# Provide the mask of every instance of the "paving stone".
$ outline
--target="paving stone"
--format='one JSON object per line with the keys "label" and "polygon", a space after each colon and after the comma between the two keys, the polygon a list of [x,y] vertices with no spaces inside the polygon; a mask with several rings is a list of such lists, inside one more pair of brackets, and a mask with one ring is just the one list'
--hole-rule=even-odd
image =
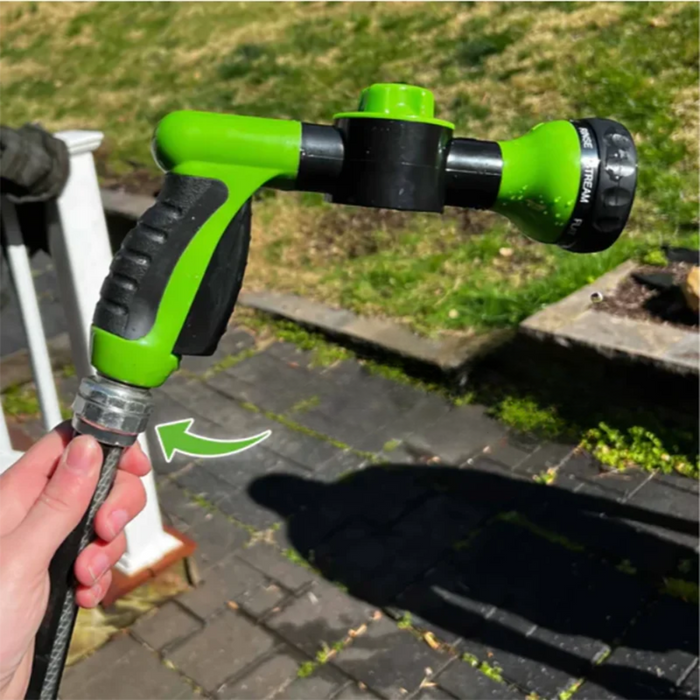
{"label": "paving stone", "polygon": [[428,547],[436,551],[451,547],[473,529],[490,513],[490,509],[481,506],[477,503],[466,503],[452,496],[441,494],[432,497],[405,515],[395,526],[392,531],[399,534],[408,546],[404,549]]}
{"label": "paving stone", "polygon": [[250,535],[246,530],[229,521],[223,514],[210,512],[207,517],[193,525],[188,531],[188,536],[195,540],[198,546],[195,555],[201,567],[205,570],[222,562],[228,558],[238,549],[249,541]]}
{"label": "paving stone", "polygon": [[139,619],[132,628],[132,633],[152,648],[159,650],[195,632],[201,628],[201,623],[172,601],[167,603],[152,614],[147,614]]}
{"label": "paving stone", "polygon": [[218,566],[208,569],[205,573],[204,580],[195,588],[179,596],[178,601],[181,605],[200,618],[205,620],[209,618],[215,613],[225,608],[228,601],[238,602],[238,598],[243,598],[247,592],[257,591],[267,585],[267,581],[263,575],[237,558],[233,558]]}
{"label": "paving stone", "polygon": [[281,700],[324,700],[334,697],[345,681],[344,677],[329,665],[318,666],[312,675],[302,678],[298,678],[294,681],[275,698]]}
{"label": "paving stone", "polygon": [[374,609],[369,605],[344,594],[336,587],[326,582],[316,581],[310,588],[283,610],[267,618],[265,624],[289,642],[313,657],[324,642],[329,645],[344,638],[350,629],[356,628],[362,624],[368,622]]}
{"label": "paving stone", "polygon": [[212,474],[201,461],[193,464],[177,473],[173,477],[177,484],[194,496],[201,498],[218,507],[221,501],[225,500],[228,496],[236,491],[236,487]]}
{"label": "paving stone", "polygon": [[161,662],[156,653],[152,652],[130,637],[124,636],[111,642],[91,657],[68,670],[61,685],[60,696],[68,700],[149,700],[153,698],[172,698],[183,699],[196,697],[192,689],[176,671],[166,668]]}
{"label": "paving stone", "polygon": [[289,462],[275,462],[265,474],[253,479],[246,486],[236,490],[219,506],[222,511],[239,521],[258,530],[269,529],[291,515],[302,506],[297,496],[304,493],[307,485],[312,482],[309,472]]}
{"label": "paving stone", "polygon": [[575,492],[581,489],[585,482],[594,482],[599,479],[602,473],[602,465],[587,452],[574,452],[557,471],[555,482],[556,487]]}
{"label": "paving stone", "polygon": [[237,489],[248,486],[256,477],[260,477],[266,474],[283,472],[286,470],[292,473],[306,474],[311,475],[310,471],[304,469],[296,463],[268,449],[262,444],[239,453],[203,462],[204,469]]}
{"label": "paving stone", "polygon": [[366,684],[371,690],[388,699],[402,698],[418,689],[423,681],[438,673],[451,658],[446,655],[440,654],[421,641],[415,638],[410,632],[399,630],[394,623],[386,618],[382,618],[370,625],[367,632],[355,640],[330,661],[353,678]]}
{"label": "paving stone", "polygon": [[227,373],[250,384],[263,384],[269,381],[274,384],[285,383],[282,379],[287,379],[290,383],[297,382],[301,379],[309,375],[303,368],[290,367],[286,361],[282,361],[268,353],[259,353],[226,370]]}
{"label": "paving stone", "polygon": [[275,453],[315,472],[342,451],[338,448],[322,440],[288,428],[280,425],[273,430],[272,435],[265,441],[265,447]]}
{"label": "paving stone", "polygon": [[697,494],[700,494],[700,482],[696,479],[675,474],[656,474],[654,479],[672,488]]}
{"label": "paving stone", "polygon": [[[294,367],[287,363],[265,354],[258,354],[226,370],[225,374],[235,377],[252,385],[259,385],[266,390],[271,400],[277,395],[282,395],[289,401],[284,410],[289,410],[295,403],[320,395],[329,390],[330,385],[317,376],[302,367]],[[261,408],[269,408],[264,403]]]}
{"label": "paving stone", "polygon": [[424,460],[424,456],[416,454],[416,452],[402,442],[392,441],[387,441],[382,450],[375,457],[380,461],[395,466],[407,466],[417,464],[421,464]]}
{"label": "paving stone", "polygon": [[[465,463],[462,468],[466,470],[468,469],[467,474],[472,474],[479,472],[491,474],[500,478],[493,481],[493,483],[499,482],[503,484],[516,484],[518,480],[526,480],[530,482],[524,475],[512,470],[508,465],[498,461],[487,452],[470,457]],[[518,484],[518,490],[522,487]]]}
{"label": "paving stone", "polygon": [[623,502],[618,487],[624,493],[629,485],[618,482],[604,484],[582,482],[582,486],[573,493],[565,489],[553,488],[542,489],[540,497],[523,502],[518,506],[527,517],[538,525],[557,533],[602,555],[620,561],[626,560],[635,568],[662,575],[674,570],[678,560],[688,556],[688,548],[664,539],[640,526],[655,515],[648,511]]}
{"label": "paving stone", "polygon": [[324,370],[323,376],[339,386],[343,386],[356,385],[368,377],[369,373],[365,366],[356,360],[352,359],[348,359],[331,366]]}
{"label": "paving stone", "polygon": [[497,668],[508,683],[515,683],[519,686],[542,697],[552,698],[556,697],[572,685],[587,665],[585,661],[572,654],[553,648],[547,643],[538,638],[532,638],[532,634],[539,631],[530,620],[506,610],[496,609],[481,627],[477,636],[479,639],[488,638],[490,642],[485,645],[470,638],[462,640],[460,649]]}
{"label": "paving stone", "polygon": [[506,467],[511,468],[516,468],[536,451],[540,446],[540,441],[524,435],[519,435],[508,433],[487,447],[483,454],[488,457],[495,460]]}
{"label": "paving stone", "polygon": [[500,700],[504,698],[523,698],[517,690],[505,683],[496,682],[469,664],[459,660],[452,663],[437,677],[436,681],[439,687],[447,691],[457,698],[477,698],[481,700]]}
{"label": "paving stone", "polygon": [[333,700],[371,700],[378,697],[363,685],[363,688],[358,683],[352,682],[346,686],[338,695],[334,696]]}
{"label": "paving stone", "polygon": [[223,700],[264,700],[282,692],[296,679],[300,661],[298,657],[285,653],[278,653],[265,660],[247,673],[244,677],[232,683],[227,683],[217,692],[217,697]]}
{"label": "paving stone", "polygon": [[[307,428],[360,451],[373,452],[379,452],[389,438],[386,433],[381,431],[381,425],[360,425],[354,421],[340,422],[333,413],[326,410],[313,409],[302,413],[298,413],[293,416],[294,421]],[[357,408],[357,414],[360,415],[361,411]]]}
{"label": "paving stone", "polygon": [[452,410],[419,434],[414,433],[405,440],[408,445],[416,444],[420,448],[426,448],[445,463],[457,466],[465,463],[468,458],[482,451],[487,446],[502,438],[505,434],[505,429],[496,421],[485,416],[483,408],[475,406],[464,406]]}
{"label": "paving stone", "polygon": [[[336,386],[332,392],[328,391],[320,400],[319,405],[307,413],[331,417],[334,422],[340,424],[350,424],[371,434],[397,418],[406,408],[405,404],[409,402],[400,391],[405,388],[379,377],[368,376],[355,384],[346,386]],[[298,419],[303,422],[303,418]]]}
{"label": "paving stone", "polygon": [[417,700],[454,700],[454,696],[437,687],[425,687],[416,696]]}
{"label": "paving stone", "polygon": [[[202,417],[195,414],[180,403],[174,400],[160,389],[154,390],[154,408],[151,422],[153,426],[190,417],[195,419],[197,427],[204,434],[211,429],[212,424]],[[170,474],[175,473],[194,461],[191,456],[181,454],[176,452],[170,462],[166,461],[154,435],[151,441],[151,459],[154,471],[158,474]]]}
{"label": "paving stone", "polygon": [[[558,485],[564,476],[578,480],[595,487],[594,493],[598,494],[602,497],[614,500],[625,500],[644,485],[652,476],[648,473],[640,470],[632,469],[616,472],[606,469],[594,458],[586,452],[574,452],[559,469],[557,483]],[[582,492],[587,493],[588,487]]]}
{"label": "paving stone", "polygon": [[187,496],[180,487],[173,482],[167,481],[158,485],[157,489],[159,504],[161,508],[164,512],[177,518],[178,522],[178,528],[183,532],[190,530],[192,527],[202,522],[210,517],[210,513],[199,504],[196,503]]}
{"label": "paving stone", "polygon": [[258,544],[241,550],[237,555],[248,564],[291,591],[297,591],[307,584],[316,579],[315,574],[288,561],[281,552],[274,547],[264,544]]}
{"label": "paving stone", "polygon": [[236,603],[247,613],[253,617],[260,618],[282,602],[287,597],[288,593],[275,583],[270,582],[258,587],[248,590],[236,598]]}
{"label": "paving stone", "polygon": [[690,672],[679,688],[679,697],[689,700],[691,699],[696,700],[700,695],[700,671],[697,662],[695,666]]}
{"label": "paving stone", "polygon": [[255,346],[255,339],[251,334],[240,328],[234,328],[226,331],[220,340],[213,355],[209,356],[184,356],[180,364],[181,369],[197,374],[202,374],[226,358],[238,355],[242,352],[250,349]]}
{"label": "paving stone", "polygon": [[274,645],[274,640],[268,633],[253,624],[240,615],[227,610],[207,625],[202,632],[186,641],[176,649],[168,654],[167,658],[180,670],[208,691],[214,691],[228,678],[236,674],[257,658],[270,651]]}
{"label": "paving stone", "polygon": [[244,525],[259,531],[266,530],[278,525],[282,518],[278,514],[262,508],[252,501],[245,488],[237,489],[235,493],[221,503],[220,508],[227,515],[231,516]]}
{"label": "paving stone", "polygon": [[[487,613],[482,624],[475,624],[473,615],[465,619],[473,626],[464,633],[461,647],[478,658],[500,666],[506,678],[545,697],[550,697],[566,689],[623,631],[651,595],[652,589],[644,582],[588,557],[509,523],[497,523],[487,527],[465,550],[456,552],[453,558],[459,577],[459,586],[452,584],[452,591],[479,603],[493,605],[496,611]],[[441,620],[448,620],[446,611]]]}
{"label": "paving stone", "polygon": [[335,455],[320,466],[315,472],[315,478],[325,482],[334,482],[362,469],[368,465],[368,459],[354,452],[347,450],[337,450]]}
{"label": "paving stone", "polygon": [[595,668],[589,676],[592,682],[624,697],[667,698],[676,693],[676,684],[685,679],[688,673],[697,664],[699,623],[696,606],[663,595],[658,602],[637,621],[625,637],[623,642],[603,664]]}
{"label": "paving stone", "polygon": [[351,594],[372,602],[376,606],[386,606],[414,580],[433,565],[442,555],[443,549],[431,546],[428,542],[416,541],[409,535],[394,532],[376,533],[370,525],[356,529],[345,527],[332,538],[318,547],[314,554],[314,564],[320,568],[326,578],[337,581],[347,587]]}
{"label": "paving stone", "polygon": [[176,382],[168,381],[161,390],[187,408],[192,412],[226,429],[226,436],[230,439],[249,436],[274,427],[275,423],[261,414],[247,410],[219,392],[213,386],[219,387],[222,379],[218,375],[207,383],[197,379],[193,380]]}
{"label": "paving stone", "polygon": [[420,630],[433,632],[439,640],[453,645],[464,637],[472,636],[482,626],[486,617],[493,613],[495,607],[493,603],[472,597],[468,586],[462,584],[460,570],[451,564],[441,563],[421,579],[413,584],[400,594],[396,602],[399,617],[406,613],[410,618],[412,624]]}
{"label": "paving stone", "polygon": [[[313,551],[333,532],[357,514],[363,505],[369,505],[374,499],[378,499],[380,495],[366,490],[363,485],[364,470],[359,470],[355,476],[326,484],[321,481],[308,480],[303,482],[296,481],[292,483],[299,506],[295,513],[288,519],[281,539],[308,559]],[[257,485],[261,491],[268,491],[262,478]],[[297,487],[303,486],[304,490]]]}
{"label": "paving stone", "polygon": [[573,452],[575,446],[571,445],[551,442],[548,442],[543,444],[517,466],[515,470],[522,473],[530,475],[537,475],[551,468],[558,468]]}
{"label": "paving stone", "polygon": [[104,672],[108,668],[115,666],[123,657],[128,656],[136,646],[144,653],[148,652],[144,647],[126,634],[122,633],[116,635],[95,653],[82,660],[77,664],[66,669],[61,687],[61,697],[68,697],[67,691],[73,692],[82,688],[93,678]]}
{"label": "paving stone", "polygon": [[299,388],[285,387],[281,382],[272,387],[262,383],[251,383],[231,374],[227,370],[223,371],[205,382],[214,389],[234,401],[244,404],[251,404],[259,409],[277,414],[282,414],[286,412],[299,401]]}
{"label": "paving stone", "polygon": [[383,431],[387,439],[401,439],[410,442],[406,439],[412,436],[414,442],[423,445],[426,439],[426,432],[437,422],[446,418],[452,409],[451,404],[442,397],[432,394],[426,394],[416,398],[414,405],[396,417],[392,422],[385,426]]}
{"label": "paving stone", "polygon": [[[375,525],[386,526],[411,512],[421,502],[436,494],[425,483],[413,477],[413,470],[403,468],[399,469],[382,467],[384,479],[379,478],[374,481],[379,498],[368,495],[368,499],[357,508],[363,520]],[[379,469],[375,467],[373,471],[382,476]],[[382,488],[382,480],[386,485],[386,489]]]}
{"label": "paving stone", "polygon": [[313,357],[313,353],[307,350],[303,350],[294,344],[286,341],[277,341],[268,347],[262,354],[271,356],[286,363],[296,364],[300,367],[308,368],[312,361]]}
{"label": "paving stone", "polygon": [[623,697],[604,687],[586,680],[576,692],[575,697],[579,700],[619,700]]}
{"label": "paving stone", "polygon": [[698,522],[700,515],[700,503],[697,494],[676,488],[667,482],[658,481],[653,479],[646,483],[644,487],[635,492],[627,502],[629,506],[643,509],[649,513],[648,518],[657,522],[633,521],[635,525],[653,533],[694,550],[698,544]]}

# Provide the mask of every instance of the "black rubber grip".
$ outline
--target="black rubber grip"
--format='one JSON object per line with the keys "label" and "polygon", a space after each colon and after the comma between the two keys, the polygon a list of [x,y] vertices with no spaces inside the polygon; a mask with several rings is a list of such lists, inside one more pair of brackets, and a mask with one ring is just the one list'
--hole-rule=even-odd
{"label": "black rubber grip", "polygon": [[103,283],[93,322],[95,326],[125,339],[134,340],[143,337],[151,330],[167,284],[180,257],[202,226],[226,201],[228,194],[226,185],[218,180],[186,176],[168,173],[155,205],[145,212],[133,230],[128,234],[110,266],[110,273]]}
{"label": "black rubber grip", "polygon": [[241,287],[246,266],[251,233],[251,200],[248,200],[229,224],[219,241],[205,273],[173,351],[176,355],[210,355],[214,353],[221,337],[225,331]]}

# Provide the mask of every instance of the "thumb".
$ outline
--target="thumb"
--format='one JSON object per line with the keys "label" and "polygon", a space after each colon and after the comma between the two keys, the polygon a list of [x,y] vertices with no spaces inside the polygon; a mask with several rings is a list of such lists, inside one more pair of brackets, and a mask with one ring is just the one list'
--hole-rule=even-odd
{"label": "thumb", "polygon": [[97,441],[92,436],[78,436],[72,440],[64,451],[52,476],[23,521],[13,533],[13,537],[17,536],[21,546],[35,561],[46,567],[57,549],[79,523],[87,510],[96,487],[102,461],[102,451]]}

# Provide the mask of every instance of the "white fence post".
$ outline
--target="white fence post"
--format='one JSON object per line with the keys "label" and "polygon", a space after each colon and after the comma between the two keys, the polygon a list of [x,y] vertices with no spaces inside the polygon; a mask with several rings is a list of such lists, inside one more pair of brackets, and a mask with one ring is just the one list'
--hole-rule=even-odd
{"label": "white fence post", "polygon": [[[100,145],[103,137],[102,132],[88,131],[65,131],[55,134],[67,144],[70,155],[70,176],[56,204],[56,216],[50,227],[50,245],[59,283],[59,289],[69,326],[68,330],[76,369],[79,377],[92,373],[89,350],[90,326],[102,282],[107,274],[112,255],[92,152]],[[159,562],[164,556],[180,546],[180,541],[164,531],[157,496],[154,477],[152,473],[143,478],[147,496],[146,508],[126,527],[127,551],[117,567],[128,576]],[[139,441],[148,455],[148,445],[144,435]]]}
{"label": "white fence post", "polygon": [[0,410],[0,474],[11,466],[21,457],[23,453],[12,449],[10,437],[6,424],[4,416],[4,412]]}
{"label": "white fence post", "polygon": [[42,322],[27,251],[25,247],[14,204],[3,198],[0,206],[6,243],[7,258],[21,313],[23,324],[29,347],[29,351],[44,427],[48,431],[60,423],[62,419],[48,348]]}

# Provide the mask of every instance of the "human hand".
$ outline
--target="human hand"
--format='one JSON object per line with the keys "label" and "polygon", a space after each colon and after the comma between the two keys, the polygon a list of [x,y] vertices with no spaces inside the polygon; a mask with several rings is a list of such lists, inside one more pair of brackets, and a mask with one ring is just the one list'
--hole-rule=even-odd
{"label": "human hand", "polygon": [[[79,524],[88,507],[96,486],[102,462],[102,449],[92,436],[79,436],[71,440],[72,431],[69,423],[64,423],[44,437],[0,477],[0,698],[23,698],[29,682],[35,637],[47,607],[50,583],[48,570],[52,556],[71,531]],[[126,543],[123,528],[145,507],[146,495],[140,480],[151,469],[148,460],[137,443],[123,453],[113,489],[95,517],[94,525],[97,539],[85,548],[77,558],[74,571],[77,581],[76,603],[87,608],[96,606],[108,590],[111,580],[111,568],[125,552]]]}

